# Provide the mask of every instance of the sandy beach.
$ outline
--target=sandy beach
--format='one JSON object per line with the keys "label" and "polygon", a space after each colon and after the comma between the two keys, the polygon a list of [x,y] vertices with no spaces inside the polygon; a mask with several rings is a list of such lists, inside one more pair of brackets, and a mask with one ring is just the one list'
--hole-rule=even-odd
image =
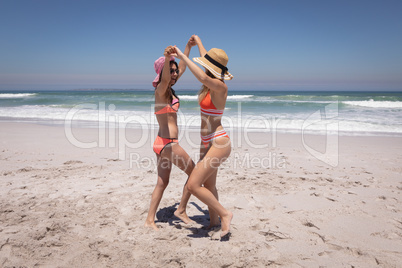
{"label": "sandy beach", "polygon": [[[145,137],[144,145],[139,148],[122,148],[117,138],[124,139],[120,132],[103,131],[96,128],[72,128],[74,138],[89,148],[79,148],[67,137],[64,127],[24,123],[0,122],[0,267],[321,267],[402,267],[402,137],[340,136],[335,151],[328,152],[325,146],[330,138],[323,136],[307,136],[303,138],[298,134],[250,133],[247,137],[253,144],[248,143],[246,137],[231,136],[233,143],[231,158],[220,168],[217,183],[221,203],[234,213],[230,241],[219,241],[219,230],[208,231],[201,228],[208,225],[207,207],[195,197],[191,197],[188,207],[188,214],[195,223],[187,225],[174,217],[173,213],[179,202],[186,175],[175,167],[157,214],[160,231],[156,232],[143,227],[153,189],[156,181],[155,156],[151,149],[152,138]],[[182,138],[180,143],[192,157],[196,158],[198,150],[192,143],[199,143],[198,133],[191,133],[192,141]],[[143,137],[138,129],[126,129],[124,135],[132,144]],[[264,148],[255,148],[257,144],[269,144]]]}

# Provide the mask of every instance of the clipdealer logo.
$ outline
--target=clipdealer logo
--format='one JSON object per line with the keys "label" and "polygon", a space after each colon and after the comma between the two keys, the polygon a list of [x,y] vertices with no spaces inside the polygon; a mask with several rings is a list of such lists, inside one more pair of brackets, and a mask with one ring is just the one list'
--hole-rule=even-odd
{"label": "clipdealer logo", "polygon": [[[274,152],[268,152],[268,154],[261,156],[253,156],[249,153],[241,154],[237,152],[231,154],[227,159],[221,160],[218,158],[212,158],[204,162],[204,163],[208,162],[211,166],[215,165],[220,166],[224,168],[229,168],[234,169],[239,168],[243,169],[252,168],[275,169],[282,169],[286,168],[286,158],[283,156],[279,156]],[[158,165],[156,157],[144,157],[137,153],[129,153],[129,163],[130,169],[155,169]],[[191,159],[197,159],[198,155],[194,155]],[[162,168],[164,163],[170,165],[166,161],[162,163]],[[183,163],[184,165],[187,163]]]}
{"label": "clipdealer logo", "polygon": [[[323,110],[318,110],[312,114],[303,122],[302,129],[302,142],[305,149],[313,156],[317,159],[333,167],[337,166],[339,162],[339,129],[338,112],[339,106],[338,102],[333,102],[333,103],[326,105]],[[316,126],[319,125],[326,131],[324,136],[326,139],[324,153],[309,146],[305,140],[306,136],[306,131],[313,126]]]}
{"label": "clipdealer logo", "polygon": [[[150,113],[146,116],[133,113],[132,116],[119,115],[114,112],[116,108],[114,104],[106,105],[104,101],[97,104],[81,104],[74,107],[66,114],[64,126],[65,128],[65,134],[70,143],[77,147],[87,149],[98,147],[103,148],[107,147],[112,148],[118,148],[118,158],[125,161],[127,157],[127,148],[136,149],[146,146],[151,148],[155,137],[155,131],[150,127],[157,124],[153,114],[153,104],[150,108]],[[233,142],[241,149],[243,140],[249,147],[257,149],[267,149],[267,154],[261,156],[255,157],[248,154],[244,156],[237,155],[237,161],[234,157],[231,163],[238,166],[251,167],[256,163],[261,167],[285,167],[279,157],[269,150],[277,147],[277,137],[282,119],[260,115],[250,116],[244,119],[241,110],[241,104],[239,101],[238,105],[237,116],[233,117],[223,117],[222,120],[229,136],[233,137],[233,133],[237,132],[237,138],[233,138]],[[338,137],[339,133],[338,108],[338,102],[333,102],[309,115],[303,122],[300,128],[302,139],[302,144],[308,153],[317,159],[333,167],[337,166],[339,162],[339,148]],[[80,113],[88,112],[88,110],[97,111],[98,133],[97,141],[85,142],[76,138],[72,130],[74,120],[79,120]],[[199,148],[199,144],[195,143],[190,137],[190,133],[200,131],[190,126],[199,119],[199,115],[185,117],[180,110],[177,114],[183,126],[178,138],[186,140],[191,147],[195,148]],[[325,149],[320,151],[307,143],[307,137],[312,133],[316,133],[315,129],[320,129],[321,133],[318,134],[325,138]],[[269,133],[271,137],[270,143],[266,140],[262,143],[256,140],[252,140],[249,135],[252,133],[251,126],[256,123],[260,124],[263,133]],[[134,142],[127,140],[126,131],[130,123],[140,129],[136,135],[138,139]],[[130,165],[134,165],[134,162],[141,157],[139,155],[130,153]],[[144,157],[141,161],[149,162]],[[251,162],[245,165],[245,161]],[[235,125],[234,120],[237,121]]]}

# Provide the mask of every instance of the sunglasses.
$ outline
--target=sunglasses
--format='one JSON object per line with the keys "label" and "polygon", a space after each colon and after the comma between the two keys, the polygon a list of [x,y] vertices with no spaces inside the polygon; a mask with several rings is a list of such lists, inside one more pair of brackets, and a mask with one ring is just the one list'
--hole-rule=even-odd
{"label": "sunglasses", "polygon": [[179,74],[179,69],[170,69],[170,74],[177,73],[175,74]]}

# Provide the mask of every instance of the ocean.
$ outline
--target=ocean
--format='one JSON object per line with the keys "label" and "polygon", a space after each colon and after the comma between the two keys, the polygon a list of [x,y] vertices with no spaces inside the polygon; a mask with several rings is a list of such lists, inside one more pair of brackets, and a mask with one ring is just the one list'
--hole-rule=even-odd
{"label": "ocean", "polygon": [[[229,92],[222,122],[224,127],[232,130],[263,131],[273,131],[294,133],[303,132],[315,134],[364,135],[402,136],[402,92],[299,91],[264,91],[238,90]],[[114,127],[145,128],[154,129],[158,127],[153,113],[154,95],[153,90],[72,90],[68,91],[0,91],[0,121],[27,122],[56,125],[65,124],[73,124],[84,127]],[[197,91],[191,90],[175,90],[180,99],[180,109],[178,115],[178,122],[180,129],[193,128],[200,128],[200,114],[197,99]]]}

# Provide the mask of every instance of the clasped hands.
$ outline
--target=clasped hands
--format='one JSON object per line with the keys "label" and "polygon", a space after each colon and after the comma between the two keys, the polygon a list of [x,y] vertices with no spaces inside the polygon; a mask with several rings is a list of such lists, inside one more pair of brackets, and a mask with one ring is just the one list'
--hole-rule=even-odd
{"label": "clasped hands", "polygon": [[[175,45],[173,46],[167,46],[164,52],[164,56],[167,57],[173,56],[178,58],[181,59],[183,54],[181,50]],[[189,40],[187,44],[190,48],[194,46],[198,45],[199,42],[201,42],[200,38],[196,35],[192,35]]]}

